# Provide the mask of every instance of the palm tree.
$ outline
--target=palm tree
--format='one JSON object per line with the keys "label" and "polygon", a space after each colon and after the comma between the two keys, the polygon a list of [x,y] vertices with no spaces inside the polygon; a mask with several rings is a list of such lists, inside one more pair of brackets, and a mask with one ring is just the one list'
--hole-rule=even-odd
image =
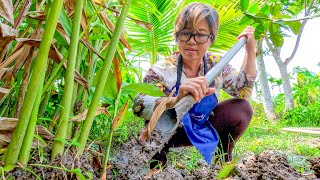
{"label": "palm tree", "polygon": [[134,17],[144,22],[152,24],[148,28],[134,25],[133,22],[127,22],[126,26],[129,35],[128,40],[131,44],[135,47],[134,52],[138,56],[143,56],[148,55],[150,59],[150,63],[153,64],[158,59],[159,55],[169,55],[172,51],[173,43],[172,45],[173,39],[172,35],[173,31],[174,21],[177,13],[176,0],[161,0],[163,1],[155,0],[149,0],[154,4],[149,4],[144,7],[146,8],[136,7],[131,7],[129,14]]}

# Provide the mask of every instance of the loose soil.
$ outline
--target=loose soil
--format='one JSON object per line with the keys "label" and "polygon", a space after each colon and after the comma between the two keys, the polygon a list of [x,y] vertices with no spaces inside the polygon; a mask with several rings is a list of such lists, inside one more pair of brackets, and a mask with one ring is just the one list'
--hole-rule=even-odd
{"label": "loose soil", "polygon": [[[79,168],[78,173],[80,173],[87,179],[100,179],[101,171],[102,154],[94,151],[85,151],[84,155],[81,158],[77,157],[73,150],[68,150],[64,156],[58,158],[53,162],[46,165],[44,159],[40,163],[40,158],[35,158],[30,161],[30,164],[38,164],[36,165],[27,165],[28,170],[22,168],[18,168],[6,174],[5,178],[18,179],[36,179],[35,174],[42,179],[77,179],[76,171],[70,172],[71,171],[61,170],[64,167],[69,170]],[[285,155],[277,151],[265,151],[260,154],[249,156],[239,161],[230,175],[230,179],[292,179],[320,179],[320,157],[309,159],[308,160],[311,164],[311,168],[314,172],[312,175],[304,176],[290,166]],[[197,167],[191,171],[184,167],[168,165],[168,167],[157,173],[154,173],[150,179],[172,179],[176,180],[183,179],[189,180],[194,179],[217,179],[217,175],[221,168],[219,165],[207,165],[203,160],[197,163]],[[113,168],[108,168],[107,179],[144,179],[144,176],[134,177],[131,175],[119,172],[127,172],[113,166]],[[146,167],[142,173],[146,174],[148,170]],[[43,164],[44,167],[39,166]]]}

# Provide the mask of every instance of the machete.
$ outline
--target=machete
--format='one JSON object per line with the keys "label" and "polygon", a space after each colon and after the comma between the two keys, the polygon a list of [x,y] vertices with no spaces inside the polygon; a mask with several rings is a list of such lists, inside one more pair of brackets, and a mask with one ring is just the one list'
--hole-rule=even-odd
{"label": "machete", "polygon": [[[151,137],[147,140],[142,142],[136,137],[132,138],[122,146],[119,152],[111,159],[111,163],[113,167],[117,169],[121,177],[131,179],[137,179],[142,178],[149,170],[146,165],[150,162],[152,158],[156,153],[161,151],[166,143],[167,143],[175,133],[181,119],[182,119],[186,112],[188,112],[196,102],[194,101],[193,96],[190,94],[181,99],[174,107],[173,109],[168,109],[164,111],[157,121],[155,127],[151,133]],[[205,76],[205,77],[209,84],[211,84],[224,68],[242,47],[246,42],[246,37],[241,37],[238,41],[221,59]]]}

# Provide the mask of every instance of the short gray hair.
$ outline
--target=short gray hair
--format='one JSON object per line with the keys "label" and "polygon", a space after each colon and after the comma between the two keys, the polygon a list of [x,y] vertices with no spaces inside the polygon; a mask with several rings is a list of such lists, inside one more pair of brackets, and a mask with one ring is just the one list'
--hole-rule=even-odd
{"label": "short gray hair", "polygon": [[195,29],[197,29],[196,26],[198,22],[205,18],[208,25],[210,29],[210,33],[212,36],[211,41],[212,39],[212,43],[214,42],[218,32],[219,24],[219,16],[216,10],[208,5],[207,4],[197,3],[190,3],[185,7],[183,8],[178,16],[175,21],[175,25],[174,34],[176,37],[176,33],[186,28],[194,30]]}

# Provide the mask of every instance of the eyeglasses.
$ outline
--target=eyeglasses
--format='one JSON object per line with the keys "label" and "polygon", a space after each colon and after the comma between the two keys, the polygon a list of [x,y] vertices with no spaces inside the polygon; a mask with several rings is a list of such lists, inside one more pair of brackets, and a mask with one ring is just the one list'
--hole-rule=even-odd
{"label": "eyeglasses", "polygon": [[212,35],[202,34],[193,34],[189,32],[178,32],[177,31],[176,36],[180,41],[187,42],[193,37],[194,37],[195,42],[202,44],[207,42],[210,37],[211,39]]}

